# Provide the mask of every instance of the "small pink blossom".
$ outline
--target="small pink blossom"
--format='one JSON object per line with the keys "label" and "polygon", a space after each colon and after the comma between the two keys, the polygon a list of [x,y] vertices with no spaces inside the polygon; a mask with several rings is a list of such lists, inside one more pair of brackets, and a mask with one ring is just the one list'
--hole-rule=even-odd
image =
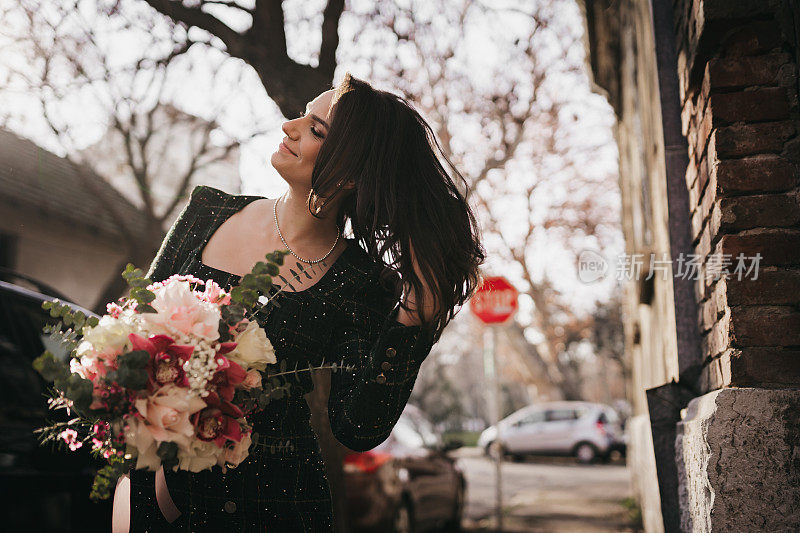
{"label": "small pink blossom", "polygon": [[111,302],[106,305],[108,314],[115,318],[119,318],[119,317],[123,310],[123,307],[119,303],[115,302]]}
{"label": "small pink blossom", "polygon": [[81,447],[83,443],[77,439],[78,435],[77,431],[73,429],[64,429],[58,436],[66,442],[71,450],[74,451]]}

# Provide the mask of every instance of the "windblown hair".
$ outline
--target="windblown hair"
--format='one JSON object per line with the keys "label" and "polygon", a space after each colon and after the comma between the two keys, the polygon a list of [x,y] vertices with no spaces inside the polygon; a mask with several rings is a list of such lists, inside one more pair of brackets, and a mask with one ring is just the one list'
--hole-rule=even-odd
{"label": "windblown hair", "polygon": [[[462,306],[480,283],[479,266],[485,261],[485,251],[480,241],[480,233],[474,214],[465,197],[469,188],[468,183],[443,152],[431,128],[419,113],[403,97],[373,88],[370,84],[347,73],[336,89],[331,105],[333,116],[328,133],[320,148],[312,174],[308,208],[313,215],[337,195],[344,195],[336,216],[336,223],[342,231],[348,219],[357,242],[363,242],[370,256],[385,267],[381,274],[382,283],[399,299],[407,283],[418,296],[425,294],[421,280],[412,264],[412,247],[424,279],[433,296],[433,316],[426,317],[423,327],[435,332],[436,340],[455,313],[455,308]],[[465,191],[463,195],[436,155],[437,150]],[[336,185],[353,179],[356,187],[348,189]],[[429,302],[415,302],[414,308],[425,309]],[[401,298],[401,306],[409,310]]]}

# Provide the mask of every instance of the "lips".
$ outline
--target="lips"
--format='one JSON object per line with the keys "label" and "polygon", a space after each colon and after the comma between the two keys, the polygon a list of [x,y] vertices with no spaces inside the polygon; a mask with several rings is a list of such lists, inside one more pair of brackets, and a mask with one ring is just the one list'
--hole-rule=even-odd
{"label": "lips", "polygon": [[297,154],[295,153],[282,141],[280,144],[284,149],[290,153],[295,156],[297,156]]}

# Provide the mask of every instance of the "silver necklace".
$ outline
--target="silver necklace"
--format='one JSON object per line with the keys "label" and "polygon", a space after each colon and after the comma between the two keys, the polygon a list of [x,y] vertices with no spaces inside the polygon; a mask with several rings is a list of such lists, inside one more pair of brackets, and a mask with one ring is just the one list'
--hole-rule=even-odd
{"label": "silver necklace", "polygon": [[274,219],[277,231],[284,245],[294,257],[301,261],[306,263],[311,264],[317,263],[325,259],[331,253],[338,242],[339,238],[339,234],[337,234],[336,239],[330,249],[323,257],[316,259],[311,260],[302,258],[297,255],[289,246],[284,238],[282,234],[278,223],[277,210],[277,204],[280,200],[284,198],[285,192],[279,199],[275,201],[274,206]]}

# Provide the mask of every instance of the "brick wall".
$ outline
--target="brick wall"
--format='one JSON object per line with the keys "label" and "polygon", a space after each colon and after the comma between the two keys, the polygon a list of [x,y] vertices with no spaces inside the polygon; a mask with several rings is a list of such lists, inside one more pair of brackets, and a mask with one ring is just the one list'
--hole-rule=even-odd
{"label": "brick wall", "polygon": [[[689,165],[686,173],[695,250],[704,263],[695,289],[699,305],[698,324],[703,336],[704,369],[699,389],[704,392],[727,386],[754,386],[775,387],[800,385],[800,191],[800,143],[798,115],[797,49],[792,39],[791,17],[782,11],[781,2],[703,2],[692,1],[676,2],[676,14],[683,131],[689,142]],[[744,254],[746,266],[754,266],[749,258],[761,254],[757,280],[752,273],[739,280],[736,275],[718,276],[712,272],[714,257],[734,260],[727,268],[734,269],[738,254]]]}

